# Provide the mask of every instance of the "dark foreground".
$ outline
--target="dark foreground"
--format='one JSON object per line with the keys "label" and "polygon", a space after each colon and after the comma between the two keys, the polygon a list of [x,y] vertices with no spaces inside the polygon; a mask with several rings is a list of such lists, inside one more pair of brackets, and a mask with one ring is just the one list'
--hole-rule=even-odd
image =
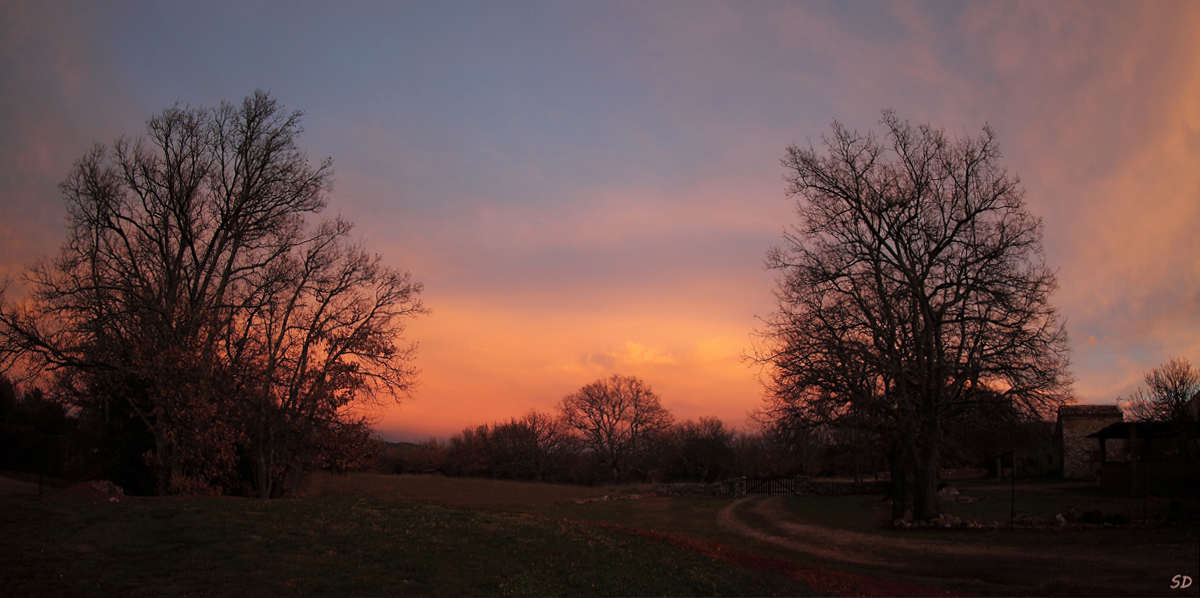
{"label": "dark foreground", "polygon": [[[344,478],[317,476],[307,488],[310,498],[264,502],[246,499],[136,499],[112,497],[87,488],[51,489],[38,499],[35,486],[14,486],[0,502],[0,586],[5,596],[444,595],[830,595],[853,596],[991,595],[1198,595],[1195,583],[1187,589],[1169,589],[1175,568],[1195,580],[1200,543],[1195,525],[1157,529],[1082,532],[930,530],[899,532],[874,524],[870,514],[881,506],[872,498],[694,499],[647,496],[636,488],[591,488],[422,476],[358,475]],[[984,499],[968,506],[986,516],[1001,506],[982,488],[968,491]],[[1057,495],[1050,494],[1027,506],[1056,507]]]}
{"label": "dark foreground", "polygon": [[807,585],[779,574],[740,567],[729,562],[617,530],[560,521],[529,515],[496,513],[370,499],[318,498],[264,502],[243,499],[141,500],[94,504],[19,500],[0,500],[0,558],[5,596],[131,596],[438,595],[815,595]]}

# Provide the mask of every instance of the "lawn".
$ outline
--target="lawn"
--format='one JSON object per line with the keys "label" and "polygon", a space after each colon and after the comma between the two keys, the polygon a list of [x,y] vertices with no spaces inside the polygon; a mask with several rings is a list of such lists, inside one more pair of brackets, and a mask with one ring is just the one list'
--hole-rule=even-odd
{"label": "lawn", "polygon": [[469,510],[385,500],[335,497],[263,502],[243,499],[142,500],[97,504],[0,500],[0,562],[4,562],[2,577],[5,596],[448,595],[561,595],[584,596],[639,595],[814,595],[808,586],[773,573],[748,569],[623,532],[531,515]]}

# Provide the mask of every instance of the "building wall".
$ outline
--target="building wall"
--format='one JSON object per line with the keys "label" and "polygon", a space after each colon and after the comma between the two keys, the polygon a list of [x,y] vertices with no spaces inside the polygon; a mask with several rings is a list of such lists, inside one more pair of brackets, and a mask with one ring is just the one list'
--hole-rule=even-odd
{"label": "building wall", "polygon": [[1057,443],[1048,438],[1042,441],[1014,449],[1014,456],[1017,477],[1025,477],[1049,475],[1056,475],[1062,472],[1062,455]]}
{"label": "building wall", "polygon": [[[1060,414],[1061,437],[1063,449],[1063,478],[1068,479],[1095,479],[1101,466],[1099,440],[1088,436],[1114,423],[1123,421],[1123,416],[1118,413],[1114,415],[1108,414]],[[1109,442],[1107,446],[1109,460],[1122,458],[1124,450],[1115,443]]]}

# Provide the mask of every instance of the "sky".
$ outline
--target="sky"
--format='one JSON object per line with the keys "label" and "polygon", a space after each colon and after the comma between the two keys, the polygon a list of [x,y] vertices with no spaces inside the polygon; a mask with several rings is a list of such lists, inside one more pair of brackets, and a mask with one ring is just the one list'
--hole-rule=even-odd
{"label": "sky", "polygon": [[430,315],[409,323],[405,337],[418,343],[419,384],[410,397],[377,412],[379,433],[388,440],[443,439],[470,425],[506,420],[532,409],[551,412],[564,395],[614,372],[644,378],[679,420],[713,415],[743,430],[763,397],[758,368],[742,358],[773,304],[773,278],[762,258],[795,220],[780,161],[788,144],[818,145],[834,119],[860,131],[879,130],[882,109],[961,137],[978,135],[985,123],[996,132],[1005,167],[1022,179],[1028,210],[1043,221],[1045,256],[1061,284],[1053,299],[1069,330],[1075,398],[1082,403],[1112,403],[1136,390],[1145,372],[1178,355],[1200,365],[1200,35],[1199,2],[454,2],[0,2],[0,276],[18,279],[24,265],[55,252],[65,237],[65,207],[56,186],[92,144],[143,133],[147,118],[177,103],[209,107],[266,89],[282,104],[305,113],[300,144],[314,162],[332,156],[336,174],[327,214],[351,219],[363,244],[424,284]]}

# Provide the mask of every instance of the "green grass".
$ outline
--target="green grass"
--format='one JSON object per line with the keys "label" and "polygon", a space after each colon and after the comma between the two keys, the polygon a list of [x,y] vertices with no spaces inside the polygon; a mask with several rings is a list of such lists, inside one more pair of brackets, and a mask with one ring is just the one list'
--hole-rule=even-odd
{"label": "green grass", "polygon": [[610,523],[643,529],[684,535],[706,540],[727,542],[735,536],[719,533],[715,524],[718,512],[730,503],[732,499],[685,498],[680,497],[649,497],[635,500],[614,500],[576,504],[572,503],[527,507],[521,510],[551,517]]}
{"label": "green grass", "polygon": [[476,511],[372,499],[315,498],[264,502],[234,499],[186,500],[141,500],[98,505],[0,500],[0,562],[4,563],[0,578],[6,596],[434,595],[812,595],[805,585],[767,572],[754,571],[625,533],[524,514]]}

